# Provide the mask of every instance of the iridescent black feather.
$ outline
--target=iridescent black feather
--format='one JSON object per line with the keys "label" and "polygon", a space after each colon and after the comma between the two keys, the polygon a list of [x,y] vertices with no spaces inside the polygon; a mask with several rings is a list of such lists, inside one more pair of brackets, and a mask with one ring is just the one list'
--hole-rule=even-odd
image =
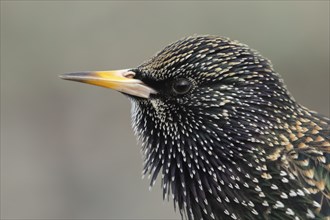
{"label": "iridescent black feather", "polygon": [[[183,217],[191,219],[326,219],[330,214],[329,200],[330,196],[330,120],[299,105],[288,92],[279,75],[274,71],[271,62],[244,44],[221,37],[209,36],[193,36],[178,41],[168,46],[151,59],[134,70],[136,77],[159,92],[146,99],[131,97],[133,105],[132,112],[133,127],[142,144],[145,157],[144,173],[151,177],[151,187],[155,182],[157,175],[161,175],[164,198],[168,195],[172,195],[174,202],[178,207]],[[189,80],[192,86],[185,94],[177,94],[174,85],[180,79]]]}

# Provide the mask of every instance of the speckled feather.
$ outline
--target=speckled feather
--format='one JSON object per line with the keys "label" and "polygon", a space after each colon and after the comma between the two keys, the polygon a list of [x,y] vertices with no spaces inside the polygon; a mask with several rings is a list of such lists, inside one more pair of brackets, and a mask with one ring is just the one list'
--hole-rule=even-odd
{"label": "speckled feather", "polygon": [[[329,219],[330,213],[330,124],[329,119],[309,110],[297,103],[287,90],[280,76],[274,70],[270,61],[245,45],[227,38],[212,36],[193,36],[178,41],[166,47],[152,58],[135,69],[136,77],[159,92],[148,99],[132,97],[132,116],[133,128],[143,146],[142,150],[145,157],[144,172],[151,180],[151,187],[155,184],[156,178],[160,175],[164,198],[172,196],[175,205],[185,219]],[[181,95],[174,94],[171,90],[172,82],[179,78],[186,78],[193,84],[192,88],[187,94]]]}

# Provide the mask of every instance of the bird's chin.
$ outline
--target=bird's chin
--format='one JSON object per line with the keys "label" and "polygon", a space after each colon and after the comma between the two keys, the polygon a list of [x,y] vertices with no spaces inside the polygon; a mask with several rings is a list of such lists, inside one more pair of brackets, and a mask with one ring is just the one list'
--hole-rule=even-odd
{"label": "bird's chin", "polygon": [[146,101],[150,98],[144,98],[137,96],[131,95],[126,93],[120,92],[125,96],[132,102],[141,102]]}
{"label": "bird's chin", "polygon": [[156,94],[150,94],[148,98],[144,98],[142,97],[129,94],[122,92],[121,92],[123,95],[127,97],[130,101],[135,102],[145,102],[155,99],[159,98],[158,97],[158,95]]}

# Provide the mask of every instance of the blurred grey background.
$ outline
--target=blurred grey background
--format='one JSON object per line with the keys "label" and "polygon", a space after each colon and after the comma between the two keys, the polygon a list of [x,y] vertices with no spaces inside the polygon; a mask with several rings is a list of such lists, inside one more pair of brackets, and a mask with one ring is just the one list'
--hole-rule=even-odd
{"label": "blurred grey background", "polygon": [[282,75],[289,89],[296,99],[307,107],[329,116],[329,1],[252,2],[144,2],[84,1],[1,1],[1,218],[29,218],[33,219],[62,218],[93,219],[97,218],[116,219],[178,219],[180,214],[174,212],[172,202],[163,202],[159,184],[149,193],[147,180],[141,180],[142,162],[140,151],[130,126],[130,103],[125,97],[118,93],[106,89],[60,80],[57,74],[85,70],[104,70],[134,67],[173,41],[192,34],[211,34],[227,36],[250,45],[272,60],[276,70]]}

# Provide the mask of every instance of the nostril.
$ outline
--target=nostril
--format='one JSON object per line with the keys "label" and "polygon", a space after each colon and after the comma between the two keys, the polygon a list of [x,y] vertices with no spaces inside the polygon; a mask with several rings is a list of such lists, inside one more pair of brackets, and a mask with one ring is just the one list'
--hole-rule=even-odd
{"label": "nostril", "polygon": [[130,71],[123,73],[123,76],[130,79],[133,79],[135,75],[135,73],[131,71]]}

